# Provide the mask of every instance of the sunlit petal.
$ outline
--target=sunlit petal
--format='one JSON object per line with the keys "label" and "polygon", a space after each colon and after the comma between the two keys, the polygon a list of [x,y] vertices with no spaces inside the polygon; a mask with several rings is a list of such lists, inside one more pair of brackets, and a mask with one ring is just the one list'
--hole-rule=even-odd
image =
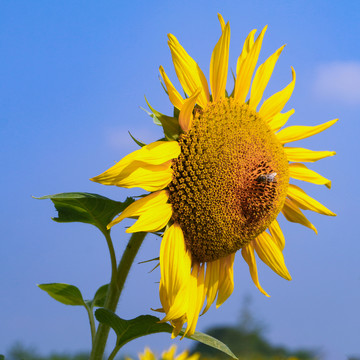
{"label": "sunlit petal", "polygon": [[198,65],[188,54],[185,50],[180,44],[174,35],[170,34],[168,36],[169,40],[168,43],[171,53],[176,73],[181,84],[185,92],[190,96],[196,91],[200,88],[201,90],[199,97],[198,102],[201,107],[205,107],[210,99],[208,84],[206,79],[203,73]]}
{"label": "sunlit petal", "polygon": [[253,241],[254,248],[261,260],[280,276],[287,280],[291,280],[291,277],[287,269],[285,264],[283,255],[281,251],[272,239],[268,233],[264,232],[256,238]]}
{"label": "sunlit petal", "polygon": [[305,217],[299,208],[291,199],[287,198],[286,198],[284,206],[282,210],[281,211],[285,217],[288,221],[298,223],[307,227],[311,229],[317,234],[317,230],[313,224]]}
{"label": "sunlit petal", "polygon": [[336,151],[314,151],[307,149],[303,148],[289,147],[284,147],[285,154],[286,154],[289,161],[300,162],[314,162],[322,159],[328,157],[336,155]]}
{"label": "sunlit petal", "polygon": [[328,187],[330,190],[331,186],[331,181],[322,176],[316,172],[307,168],[304,164],[298,163],[293,163],[289,164],[289,173],[291,178],[308,182],[320,185],[324,185]]}
{"label": "sunlit petal", "polygon": [[282,90],[276,93],[266,100],[260,108],[259,113],[265,121],[269,120],[279,113],[284,107],[291,96],[295,85],[296,77],[295,71],[292,67],[292,81]]}
{"label": "sunlit petal", "polygon": [[290,183],[288,190],[288,197],[299,207],[304,210],[311,210],[318,213],[325,215],[332,216],[337,216],[333,212],[328,209],[323,205],[305,193],[302,189],[295,185],[291,184]]}
{"label": "sunlit petal", "polygon": [[239,101],[240,103],[244,103],[249,90],[253,73],[257,62],[265,32],[266,32],[267,27],[266,25],[252,47],[249,38],[249,45],[250,49],[246,56],[244,56],[239,66],[236,78],[234,95],[234,99]]}
{"label": "sunlit petal", "polygon": [[260,291],[260,292],[264,294],[265,296],[270,297],[261,286],[258,279],[258,275],[256,261],[255,257],[254,250],[252,243],[249,243],[248,245],[242,248],[241,252],[243,257],[247,264],[248,264],[251,277],[254,283]]}
{"label": "sunlit petal", "polygon": [[221,98],[225,96],[225,91],[227,79],[228,69],[229,50],[230,38],[230,27],[228,23],[224,28],[221,36],[213,51],[211,58],[210,65],[210,84],[212,93],[212,97],[213,103],[217,101]]}
{"label": "sunlit petal", "polygon": [[285,45],[280,48],[266,60],[263,64],[259,66],[254,77],[251,88],[251,93],[249,101],[249,107],[255,110],[260,102],[267,85],[271,77],[273,70],[280,55],[285,46]]}
{"label": "sunlit petal", "polygon": [[294,126],[288,127],[280,131],[276,135],[280,143],[284,144],[295,141],[303,139],[312,136],[321,132],[327,129],[336,123],[339,119],[335,119],[320,125],[316,126]]}

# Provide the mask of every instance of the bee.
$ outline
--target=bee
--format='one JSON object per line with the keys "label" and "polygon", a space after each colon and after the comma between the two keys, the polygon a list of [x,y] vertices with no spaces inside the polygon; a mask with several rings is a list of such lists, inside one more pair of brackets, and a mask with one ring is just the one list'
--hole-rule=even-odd
{"label": "bee", "polygon": [[267,184],[272,183],[278,182],[277,181],[276,177],[277,173],[275,172],[268,174],[263,174],[259,175],[256,179],[257,183]]}

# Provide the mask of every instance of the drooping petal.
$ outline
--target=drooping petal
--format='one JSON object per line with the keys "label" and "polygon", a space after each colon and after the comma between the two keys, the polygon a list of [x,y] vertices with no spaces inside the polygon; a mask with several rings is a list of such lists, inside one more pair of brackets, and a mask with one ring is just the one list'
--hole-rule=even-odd
{"label": "drooping petal", "polygon": [[165,72],[162,66],[161,65],[159,69],[162,77],[165,83],[169,98],[171,102],[174,106],[175,107],[180,110],[184,102],[183,98],[176,89],[173,85],[168,77]]}
{"label": "drooping petal", "polygon": [[337,216],[333,212],[328,209],[323,205],[316,200],[306,194],[302,189],[295,185],[291,184],[289,184],[288,191],[288,197],[299,207],[304,210],[310,210],[324,215],[333,216]]}
{"label": "drooping petal", "polygon": [[217,300],[216,304],[216,308],[220,307],[227,299],[232,293],[234,288],[233,272],[233,268],[235,253],[234,253],[220,259],[220,272],[219,287]]}
{"label": "drooping petal", "polygon": [[204,283],[204,272],[205,264],[200,265],[199,263],[195,262],[193,265],[191,276],[188,296],[192,299],[188,302],[188,309],[186,314],[187,320],[187,326],[183,336],[190,336],[194,334],[197,323],[200,313],[202,307],[204,303],[205,298]]}
{"label": "drooping petal", "polygon": [[299,208],[291,199],[287,198],[286,197],[283,209],[281,211],[287,220],[291,222],[298,223],[307,227],[311,229],[317,234],[317,230],[313,224],[305,217]]}
{"label": "drooping petal", "polygon": [[191,254],[187,251],[182,230],[179,225],[176,223],[165,231],[161,244],[160,251],[160,269],[161,273],[160,290],[160,299],[167,316],[161,321],[175,320],[181,317],[186,313],[188,300],[186,296],[189,284],[191,271]]}
{"label": "drooping petal", "polygon": [[205,288],[207,300],[206,306],[202,314],[205,314],[211,306],[215,300],[216,296],[218,292],[220,275],[220,260],[214,260],[216,261],[208,262],[207,264],[205,280]]}
{"label": "drooping petal", "polygon": [[172,178],[171,159],[178,157],[180,153],[180,147],[176,141],[158,141],[145,146],[129,154],[113,166],[103,173],[90,180],[101,183],[105,185],[114,185],[127,188],[136,187],[140,187],[148,191],[154,191],[162,189],[168,185]]}
{"label": "drooping petal", "polygon": [[280,143],[284,144],[295,141],[303,139],[312,136],[321,132],[327,129],[336,123],[339,119],[335,119],[322,124],[315,126],[292,126],[284,129],[277,133],[276,136]]}
{"label": "drooping petal", "polygon": [[281,251],[284,249],[285,245],[285,239],[281,229],[277,220],[275,220],[270,224],[269,229],[269,230],[273,239],[276,243]]}
{"label": "drooping petal", "polygon": [[256,238],[253,241],[254,248],[258,255],[261,260],[280,276],[287,280],[291,280],[291,277],[286,267],[283,255],[281,251],[272,239],[268,233],[264,232]]}
{"label": "drooping petal", "polygon": [[240,103],[244,103],[250,87],[251,81],[255,67],[257,62],[265,32],[266,32],[267,27],[266,25],[256,40],[253,46],[249,45],[251,46],[248,54],[244,57],[239,65],[239,70],[237,73],[235,84],[234,99],[239,101]]}
{"label": "drooping petal", "polygon": [[199,88],[201,89],[199,97],[198,102],[201,107],[205,107],[210,99],[208,84],[206,79],[203,73],[198,65],[188,54],[185,50],[180,44],[174,35],[170,34],[168,36],[169,40],[168,43],[171,53],[176,73],[181,84],[185,92],[190,96]]}
{"label": "drooping petal", "polygon": [[230,38],[230,26],[228,22],[222,31],[222,34],[212,53],[210,64],[210,83],[212,94],[212,98],[213,102],[217,102],[221,98],[225,96],[225,91],[227,79],[228,69],[229,50]]}
{"label": "drooping petal", "polygon": [[179,114],[179,123],[182,130],[186,132],[190,130],[192,126],[193,116],[193,110],[196,103],[198,99],[201,89],[198,89],[189,98],[185,100]]}
{"label": "drooping petal", "polygon": [[303,148],[289,147],[284,147],[284,151],[287,156],[288,160],[288,161],[301,162],[314,162],[322,159],[328,157],[336,155],[336,151],[314,151],[307,149]]}
{"label": "drooping petal", "polygon": [[162,190],[163,191],[158,191],[144,197],[136,201],[130,205],[116,218],[112,222],[108,224],[107,228],[109,229],[116,224],[126,218],[134,217],[138,217],[138,220],[129,228],[125,231],[129,233],[141,231],[146,232],[154,232],[159,230],[166,226],[172,215],[172,205],[167,203],[168,199],[168,191]]}
{"label": "drooping petal", "polygon": [[260,102],[267,85],[271,77],[273,70],[280,55],[285,46],[285,44],[274,53],[261,65],[260,65],[255,74],[251,87],[251,93],[249,101],[249,107],[255,110]]}
{"label": "drooping petal", "polygon": [[322,176],[316,172],[307,168],[304,164],[298,163],[293,163],[289,164],[289,171],[290,177],[295,179],[304,181],[320,185],[324,185],[330,189],[331,187],[331,181]]}
{"label": "drooping petal", "polygon": [[292,81],[282,90],[276,93],[266,100],[262,105],[259,111],[260,116],[265,120],[263,121],[268,121],[280,112],[284,107],[291,96],[295,85],[296,77],[295,71],[292,66]]}
{"label": "drooping petal", "polygon": [[260,292],[264,294],[265,296],[270,297],[261,286],[258,279],[258,275],[256,261],[255,257],[254,250],[252,243],[249,243],[248,245],[242,248],[241,252],[244,259],[247,263],[248,264],[251,277],[255,285],[256,285]]}
{"label": "drooping petal", "polygon": [[279,113],[277,114],[268,121],[268,125],[273,132],[277,132],[280,128],[284,126],[288,120],[290,116],[294,114],[295,110],[293,109],[292,109],[285,113]]}

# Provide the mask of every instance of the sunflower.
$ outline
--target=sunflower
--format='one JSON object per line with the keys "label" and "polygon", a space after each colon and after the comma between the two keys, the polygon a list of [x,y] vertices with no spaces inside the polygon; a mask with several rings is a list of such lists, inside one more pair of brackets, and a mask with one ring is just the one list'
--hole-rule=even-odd
{"label": "sunflower", "polygon": [[107,185],[114,185],[127,188],[139,187],[151,193],[134,202],[109,224],[108,229],[126,218],[138,219],[126,232],[157,232],[165,228],[160,249],[160,264],[161,278],[159,288],[160,299],[165,316],[162,321],[169,321],[173,326],[173,337],[177,336],[186,322],[184,336],[193,334],[200,314],[206,313],[215,300],[217,308],[229,297],[234,288],[233,269],[235,254],[239,249],[248,266],[253,282],[264,295],[269,296],[259,283],[255,254],[276,273],[287,280],[291,280],[282,252],[286,243],[276,218],[281,211],[288,221],[299,223],[317,232],[316,227],[303,215],[304,209],[331,216],[336,215],[295,185],[289,183],[290,178],[330,187],[332,182],[305,166],[302,162],[312,162],[334,155],[334,151],[318,151],[286,146],[291,142],[312,136],[332,126],[337,119],[315,126],[291,126],[281,130],[295,110],[281,112],[293,92],[296,75],[292,67],[292,81],[284,88],[267,99],[259,106],[265,89],[284,46],[275,51],[254,73],[266,28],[255,38],[256,30],[250,31],[237,62],[233,92],[229,95],[226,90],[230,36],[230,26],[218,15],[222,33],[212,53],[210,64],[210,92],[206,78],[198,65],[170,33],[168,42],[177,76],[186,96],[180,95],[161,66],[160,72],[165,90],[174,108],[174,117],[165,116],[150,107],[153,116],[164,128],[165,138],[144,146],[126,156],[115,165],[92,180]]}
{"label": "sunflower", "polygon": [[[189,355],[188,351],[185,351],[180,354],[176,356],[175,355],[177,348],[174,344],[169,349],[169,350],[163,352],[160,358],[162,360],[199,360],[200,356],[200,354],[196,353],[190,356]],[[139,354],[139,360],[157,360],[157,358],[153,352],[148,348],[146,347],[143,354]],[[130,358],[126,358],[126,360],[133,360]]]}

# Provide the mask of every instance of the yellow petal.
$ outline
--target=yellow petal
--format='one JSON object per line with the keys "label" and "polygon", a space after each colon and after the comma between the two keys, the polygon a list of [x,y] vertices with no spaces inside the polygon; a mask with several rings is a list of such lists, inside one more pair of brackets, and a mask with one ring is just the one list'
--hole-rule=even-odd
{"label": "yellow petal", "polygon": [[159,69],[162,77],[165,83],[169,98],[171,102],[174,106],[175,107],[180,110],[184,102],[184,100],[182,97],[173,85],[168,77],[165,72],[162,66],[161,65]]}
{"label": "yellow petal", "polygon": [[210,83],[212,94],[212,98],[213,102],[217,102],[221,98],[225,97],[225,91],[227,79],[228,69],[229,50],[230,38],[230,28],[229,23],[227,23],[219,40],[214,49],[211,57],[210,68]]}
{"label": "yellow petal", "polygon": [[281,229],[277,220],[275,220],[270,224],[269,229],[269,230],[273,239],[276,243],[281,251],[284,249],[285,245],[285,239]]}
{"label": "yellow petal", "polygon": [[250,51],[254,44],[254,37],[257,30],[255,29],[251,31],[247,37],[244,43],[242,51],[237,61],[236,72],[238,75],[241,65],[246,57],[247,57]]}
{"label": "yellow petal", "polygon": [[234,98],[240,102],[240,103],[244,103],[250,87],[251,81],[255,67],[257,62],[261,47],[263,39],[267,26],[265,26],[248,53],[246,57],[242,61],[239,66],[239,71],[237,72],[237,76],[235,84]]}
{"label": "yellow petal", "polygon": [[264,294],[265,296],[270,297],[263,289],[260,284],[258,279],[258,275],[256,262],[253,245],[250,242],[248,245],[242,248],[241,252],[244,259],[247,263],[248,264],[251,277],[254,283],[260,291],[260,292]]}
{"label": "yellow petal", "polygon": [[163,352],[161,356],[161,360],[173,360],[175,355],[176,349],[176,345],[172,345],[169,349],[169,350]]}
{"label": "yellow petal", "polygon": [[202,315],[206,313],[211,306],[215,299],[217,294],[219,285],[220,269],[220,260],[214,260],[216,261],[208,262],[207,264],[205,282],[205,287],[207,299],[206,307],[203,311]]}
{"label": "yellow petal", "polygon": [[114,185],[128,188],[133,187],[141,187],[148,191],[155,191],[166,187],[172,178],[171,159],[177,158],[180,153],[180,147],[176,141],[158,141],[147,145],[129,154],[113,166],[103,173],[89,180],[101,183],[105,185]]}
{"label": "yellow petal", "polygon": [[290,164],[289,165],[289,171],[290,177],[295,179],[304,181],[320,185],[324,185],[327,186],[330,190],[331,186],[331,181],[322,176],[316,172],[307,168],[304,164],[298,163],[292,163]]}
{"label": "yellow petal", "polygon": [[139,359],[142,360],[156,360],[156,358],[154,354],[152,352],[148,347],[146,347],[144,353],[142,354],[141,352],[139,355]]}
{"label": "yellow petal", "polygon": [[276,134],[278,140],[283,144],[307,138],[323,131],[335,124],[339,120],[335,119],[320,125],[316,126],[293,126],[286,128],[282,130]]}
{"label": "yellow petal", "polygon": [[171,204],[167,204],[168,198],[168,192],[164,190],[162,191],[155,192],[140,199],[134,202],[130,205],[116,218],[112,222],[108,224],[107,228],[109,229],[116,224],[122,221],[123,219],[133,217],[138,217],[138,221],[125,232],[138,232],[136,231],[152,232],[160,230],[167,224],[171,217],[172,213]]}
{"label": "yellow petal", "polygon": [[195,263],[192,270],[189,291],[188,295],[191,299],[188,304],[187,319],[187,326],[184,336],[190,336],[194,334],[201,309],[204,303],[205,296],[204,287],[204,270],[205,264],[203,263],[202,265]]}
{"label": "yellow petal", "polygon": [[186,321],[186,315],[184,315],[184,316],[178,319],[171,321],[171,323],[173,327],[173,329],[171,337],[173,339],[177,337],[182,329],[184,324]]}
{"label": "yellow petal", "polygon": [[282,90],[276,93],[266,100],[262,105],[259,111],[260,116],[265,120],[263,121],[268,121],[280,112],[284,107],[291,96],[295,85],[296,77],[295,71],[292,67],[292,81]]}
{"label": "yellow petal", "polygon": [[289,147],[284,147],[285,154],[287,155],[288,161],[301,162],[314,162],[324,158],[336,155],[336,151],[314,151],[307,149],[303,148]]}
{"label": "yellow petal", "polygon": [[289,184],[288,191],[288,197],[299,207],[304,210],[310,210],[324,215],[333,216],[337,216],[333,212],[328,209],[323,205],[311,197],[306,194],[302,189],[295,185],[291,184]]}
{"label": "yellow petal", "polygon": [[287,198],[286,197],[283,209],[281,210],[283,214],[288,221],[301,224],[311,229],[317,234],[317,230],[313,224],[306,218],[298,207],[291,199]]}
{"label": "yellow petal", "polygon": [[225,22],[221,14],[218,13],[217,16],[218,14],[218,18],[221,26],[221,30],[224,31],[225,26]]}
{"label": "yellow petal", "polygon": [[118,181],[115,185],[127,188],[139,187],[145,190],[150,192],[159,190],[163,189],[171,182],[172,178],[173,172],[171,168],[171,161],[169,161],[161,165],[149,165],[145,163],[140,163],[133,167],[129,167],[132,171],[128,176]]}
{"label": "yellow petal", "polygon": [[233,268],[235,253],[234,253],[220,259],[220,272],[219,287],[217,300],[216,304],[216,308],[220,307],[227,299],[232,293],[234,288],[233,272]]}
{"label": "yellow petal", "polygon": [[271,77],[273,70],[280,55],[285,46],[285,45],[280,48],[274,53],[261,65],[260,65],[255,74],[252,84],[251,89],[251,93],[249,101],[249,107],[255,110],[260,102],[267,85]]}
{"label": "yellow petal", "polygon": [[190,96],[199,88],[202,90],[199,96],[198,102],[201,107],[205,107],[210,99],[208,85],[207,81],[203,73],[198,65],[188,54],[180,44],[176,38],[176,37],[171,34],[168,35],[169,40],[168,43],[171,53],[176,73],[181,84],[185,92]]}
{"label": "yellow petal", "polygon": [[190,130],[192,126],[193,116],[193,110],[196,103],[198,99],[201,89],[199,89],[195,91],[195,92],[192,96],[185,100],[179,114],[179,123],[182,130],[186,132],[186,131]]}
{"label": "yellow petal", "polygon": [[286,267],[282,253],[269,234],[264,232],[256,238],[253,241],[254,248],[258,255],[261,260],[280,276],[287,280],[291,280],[291,277]]}
{"label": "yellow petal", "polygon": [[[160,269],[161,273],[160,290],[160,299],[167,316],[161,321],[175,320],[180,317],[177,313],[184,314],[186,311],[187,305],[186,298],[181,298],[185,293],[190,280],[191,268],[191,254],[187,251],[182,230],[179,225],[176,223],[165,231],[161,244],[160,251]],[[169,316],[170,311],[174,314]]]}
{"label": "yellow petal", "polygon": [[285,113],[279,113],[277,114],[268,121],[268,125],[273,132],[277,132],[280,128],[284,126],[288,120],[290,116],[294,114],[295,110],[293,109],[292,109]]}

